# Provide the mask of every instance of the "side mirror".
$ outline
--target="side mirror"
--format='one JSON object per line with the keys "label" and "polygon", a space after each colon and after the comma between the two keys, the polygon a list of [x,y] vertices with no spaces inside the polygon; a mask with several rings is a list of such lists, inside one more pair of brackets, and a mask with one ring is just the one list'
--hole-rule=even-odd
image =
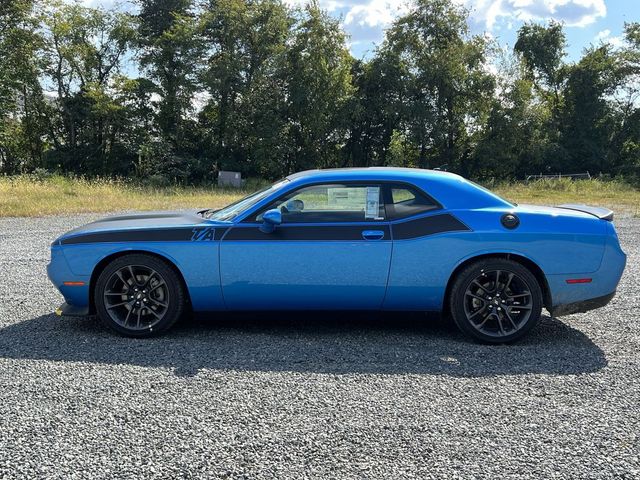
{"label": "side mirror", "polygon": [[264,233],[272,233],[275,229],[276,226],[282,224],[282,215],[280,209],[273,209],[265,212],[262,217],[263,221],[262,225],[258,228]]}

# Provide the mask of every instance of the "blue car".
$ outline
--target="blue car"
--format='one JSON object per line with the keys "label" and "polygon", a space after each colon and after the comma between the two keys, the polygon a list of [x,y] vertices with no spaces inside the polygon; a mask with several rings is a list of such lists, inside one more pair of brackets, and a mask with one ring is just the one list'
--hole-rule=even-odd
{"label": "blue car", "polygon": [[264,310],[354,310],[437,311],[449,314],[463,333],[485,343],[507,343],[522,337],[538,323],[543,306],[555,316],[585,311],[606,305],[614,295],[626,263],[609,210],[579,205],[552,207],[516,205],[459,176],[446,172],[395,168],[366,168],[305,171],[291,176],[222,209],[187,212],[161,212],[114,216],[71,230],[52,243],[48,276],[66,300],[57,312],[61,315],[95,315],[112,330],[133,337],[146,337],[167,331],[187,309],[196,312]]}

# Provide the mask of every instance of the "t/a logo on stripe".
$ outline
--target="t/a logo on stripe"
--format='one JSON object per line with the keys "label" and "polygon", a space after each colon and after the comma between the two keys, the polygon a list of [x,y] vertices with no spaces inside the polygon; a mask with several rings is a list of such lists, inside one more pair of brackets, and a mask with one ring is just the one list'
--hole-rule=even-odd
{"label": "t/a logo on stripe", "polygon": [[195,228],[192,230],[193,234],[192,233],[191,241],[211,241],[215,239],[215,228],[209,227],[204,228]]}

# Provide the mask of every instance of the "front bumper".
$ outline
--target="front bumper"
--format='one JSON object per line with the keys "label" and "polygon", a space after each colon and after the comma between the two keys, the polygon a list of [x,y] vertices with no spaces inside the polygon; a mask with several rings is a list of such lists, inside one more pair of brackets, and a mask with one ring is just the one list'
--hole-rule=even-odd
{"label": "front bumper", "polygon": [[585,312],[603,307],[609,303],[614,298],[616,291],[612,292],[612,293],[598,297],[586,300],[560,305],[554,306],[551,313],[553,317],[557,317],[572,314]]}
{"label": "front bumper", "polygon": [[[89,291],[90,277],[86,275],[78,275],[73,273],[69,267],[61,247],[53,245],[51,249],[51,260],[47,267],[47,272],[49,279],[62,295],[65,301],[65,305],[76,308],[87,308],[89,304]],[[65,282],[82,282],[82,285],[65,285]]]}

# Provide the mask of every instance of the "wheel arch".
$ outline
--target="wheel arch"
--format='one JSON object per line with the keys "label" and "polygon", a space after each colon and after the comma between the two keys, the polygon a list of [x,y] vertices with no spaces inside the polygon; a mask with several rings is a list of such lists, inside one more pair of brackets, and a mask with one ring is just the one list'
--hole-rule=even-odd
{"label": "wheel arch", "polygon": [[95,305],[94,292],[96,283],[100,275],[107,265],[118,258],[128,255],[137,254],[147,255],[164,261],[177,275],[183,287],[187,301],[187,305],[191,306],[191,300],[189,291],[183,274],[174,261],[170,258],[158,252],[141,249],[134,249],[130,250],[122,250],[108,254],[97,263],[92,271],[89,286],[89,314],[96,314]]}
{"label": "wheel arch", "polygon": [[515,261],[519,263],[530,271],[538,281],[543,295],[543,305],[548,309],[552,305],[550,288],[545,275],[541,267],[528,257],[516,253],[506,252],[493,252],[474,255],[464,260],[458,264],[449,277],[445,291],[443,302],[443,312],[448,312],[449,306],[449,299],[452,287],[458,274],[465,268],[476,261],[491,258],[505,259]]}

